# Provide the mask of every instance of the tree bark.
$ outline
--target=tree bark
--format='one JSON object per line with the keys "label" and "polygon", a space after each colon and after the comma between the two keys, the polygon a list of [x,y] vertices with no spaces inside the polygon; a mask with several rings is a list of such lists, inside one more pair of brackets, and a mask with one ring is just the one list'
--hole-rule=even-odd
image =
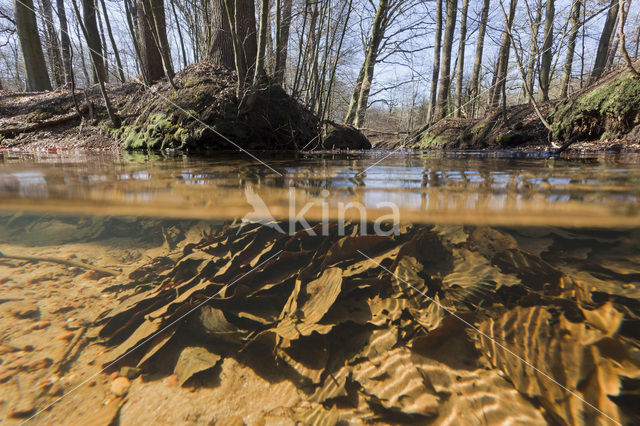
{"label": "tree bark", "polygon": [[640,73],[635,68],[626,48],[626,39],[624,31],[626,20],[631,3],[632,0],[620,0],[619,9],[619,17],[618,34],[618,38],[620,42],[620,48],[621,52],[629,70],[636,78],[640,80]]}
{"label": "tree bark", "polygon": [[258,41],[258,45],[255,70],[253,80],[254,85],[258,84],[265,74],[265,57],[267,41],[267,33],[270,10],[269,0],[261,0],[260,17]]}
{"label": "tree bark", "polygon": [[23,60],[24,71],[27,91],[40,91],[51,90],[51,86],[42,49],[32,0],[14,0],[14,7],[16,27],[20,44]]}
{"label": "tree bark", "polygon": [[493,79],[491,100],[490,104],[492,108],[496,108],[500,103],[502,97],[505,92],[506,83],[511,42],[510,41],[510,35],[515,15],[517,0],[511,0],[510,3],[509,15],[506,17],[505,28],[502,39],[498,57],[498,63],[496,67],[496,72]]}
{"label": "tree bark", "polygon": [[553,44],[553,35],[555,11],[555,0],[547,0],[545,11],[545,22],[544,37],[542,49],[539,85],[538,100],[542,102],[549,100],[550,76],[551,74],[551,66],[553,58],[553,54],[552,50]]}
{"label": "tree bark", "polygon": [[229,69],[235,69],[235,64],[233,46],[229,21],[225,8],[224,0],[211,0],[210,7],[211,43],[208,54],[208,59],[214,64],[225,67]]}
{"label": "tree bark", "polygon": [[462,91],[463,83],[464,59],[466,43],[467,25],[467,16],[469,0],[464,0],[461,18],[460,38],[459,41],[458,55],[456,79],[456,88],[455,111],[454,115],[456,118],[460,118],[463,104],[463,89]]}
{"label": "tree bark", "polygon": [[73,77],[72,72],[71,48],[68,25],[66,15],[64,0],[57,0],[57,10],[60,28],[60,49],[64,75],[65,84],[69,86]]}
{"label": "tree bark", "polygon": [[437,92],[440,66],[441,44],[442,35],[443,13],[443,6],[442,4],[443,0],[436,0],[436,21],[434,51],[434,59],[432,72],[429,107],[427,117],[427,122],[430,124],[435,113],[437,98]]}
{"label": "tree bark", "polygon": [[358,127],[363,125],[366,112],[371,85],[380,45],[384,37],[388,20],[389,0],[380,0],[374,20],[368,44],[367,53],[354,89],[348,111],[345,119],[345,123]]}
{"label": "tree bark", "polygon": [[279,21],[279,24],[276,29],[276,50],[275,79],[278,84],[283,85],[285,78],[286,63],[288,52],[288,45],[292,15],[292,0],[277,0],[282,3],[282,8]]}
{"label": "tree bark", "polygon": [[51,0],[41,0],[42,9],[49,45],[47,46],[47,50],[54,83],[57,88],[64,84],[64,72],[60,52],[60,47],[53,21],[53,17]]}
{"label": "tree bark", "polygon": [[534,93],[534,82],[536,78],[536,64],[538,60],[538,42],[539,30],[542,19],[542,0],[538,0],[536,4],[536,14],[533,22],[531,26],[532,34],[531,39],[531,43],[529,51],[529,57],[525,82],[529,93]]}
{"label": "tree bark", "polygon": [[446,0],[446,14],[445,31],[443,45],[438,97],[436,115],[436,119],[444,119],[447,115],[448,104],[451,79],[450,75],[451,55],[456,24],[457,6],[457,0]]}
{"label": "tree bark", "polygon": [[[102,95],[106,110],[113,127],[118,128],[121,126],[121,120],[114,110],[111,104],[105,87],[104,80],[100,74],[96,73],[101,94]],[[81,19],[80,14],[76,0],[72,0],[73,7],[76,15],[77,20],[84,36],[87,41],[90,36],[88,29]],[[94,70],[98,68],[98,64],[102,64],[102,58],[90,54],[90,58]]]}
{"label": "tree bark", "polygon": [[137,12],[138,24],[138,33],[142,67],[145,69],[148,81],[151,84],[161,79],[166,76],[171,81],[174,74],[170,56],[170,49],[167,38],[164,5],[163,0],[138,0],[138,8]]}
{"label": "tree bark", "polygon": [[251,77],[255,71],[255,67],[257,56],[257,35],[255,13],[255,5],[253,0],[235,0],[236,8],[235,12],[237,27],[236,29],[247,69],[247,77]]}
{"label": "tree bark", "polygon": [[100,0],[104,19],[109,39],[113,49],[114,55],[116,61],[116,65],[118,73],[121,83],[124,83],[125,81],[124,71],[119,53],[112,30],[110,23],[106,6],[105,0]]}
{"label": "tree bark", "polygon": [[582,0],[575,0],[571,14],[571,19],[572,23],[571,30],[568,41],[566,58],[563,71],[563,75],[561,85],[561,98],[567,97],[568,89],[571,82],[572,67],[574,58],[577,37],[579,29],[582,24],[581,19]]}
{"label": "tree bark", "polygon": [[619,6],[619,0],[612,0],[599,41],[595,62],[591,75],[591,81],[597,79],[601,76],[605,69],[610,50],[611,38],[615,28]]}
{"label": "tree bark", "polygon": [[96,84],[106,80],[106,76],[103,59],[102,47],[98,30],[95,5],[93,0],[81,0],[83,15],[83,25],[86,32],[85,36],[92,64],[92,75],[93,83]]}
{"label": "tree bark", "polygon": [[484,47],[484,41],[485,37],[490,4],[490,0],[484,0],[483,6],[481,14],[478,32],[478,36],[476,46],[475,58],[469,94],[472,101],[470,106],[471,116],[475,118],[476,104],[476,99],[479,95],[480,79],[480,75],[482,64],[482,58]]}
{"label": "tree bark", "polygon": [[182,54],[183,63],[183,67],[186,68],[188,64],[187,56],[184,42],[182,30],[178,15],[176,9],[174,0],[170,0],[170,3],[176,26],[179,41]]}

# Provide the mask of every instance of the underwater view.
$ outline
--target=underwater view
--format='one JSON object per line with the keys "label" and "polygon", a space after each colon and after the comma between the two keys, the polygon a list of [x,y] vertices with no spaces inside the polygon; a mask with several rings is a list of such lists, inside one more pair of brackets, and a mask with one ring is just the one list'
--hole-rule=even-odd
{"label": "underwater view", "polygon": [[505,154],[315,154],[253,162],[245,159],[120,154],[20,154],[4,152],[0,161],[0,419],[8,424],[390,424],[638,424],[640,411],[640,155],[601,155],[561,158]]}

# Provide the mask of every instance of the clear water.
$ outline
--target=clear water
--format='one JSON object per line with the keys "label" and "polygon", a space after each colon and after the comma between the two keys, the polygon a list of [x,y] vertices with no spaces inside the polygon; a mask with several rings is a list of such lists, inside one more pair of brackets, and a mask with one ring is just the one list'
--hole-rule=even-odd
{"label": "clear water", "polygon": [[[199,423],[240,418],[247,423],[343,421],[465,423],[635,423],[638,415],[640,280],[640,155],[613,155],[555,158],[505,154],[320,154],[291,157],[260,156],[267,165],[238,156],[208,158],[133,154],[33,154],[5,152],[0,154],[0,352],[1,422],[61,423],[99,417],[127,423]],[[112,385],[123,367],[141,367],[142,377],[131,379],[126,401],[116,397]],[[206,329],[201,300],[221,311],[230,330]],[[342,274],[340,291],[333,295],[330,276],[337,269]],[[392,236],[375,236],[374,221],[384,217],[380,229]],[[185,312],[198,308],[175,323],[174,310]],[[308,222],[318,235],[303,234]],[[144,311],[152,299],[156,310]]]}

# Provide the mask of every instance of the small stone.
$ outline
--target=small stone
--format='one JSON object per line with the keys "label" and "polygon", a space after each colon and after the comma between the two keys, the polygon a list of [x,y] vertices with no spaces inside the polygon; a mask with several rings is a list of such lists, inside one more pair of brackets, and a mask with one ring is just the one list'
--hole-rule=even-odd
{"label": "small stone", "polygon": [[124,396],[128,392],[130,385],[130,380],[125,377],[119,377],[111,382],[110,389],[112,393],[118,396]]}
{"label": "small stone", "polygon": [[56,337],[56,340],[70,340],[74,337],[75,333],[71,331],[68,331],[61,334]]}
{"label": "small stone", "polygon": [[65,253],[63,256],[64,259],[69,260],[77,258],[77,255],[74,253]]}
{"label": "small stone", "polygon": [[61,384],[59,383],[54,383],[51,387],[48,392],[49,395],[54,396],[62,396],[64,391],[64,390]]}
{"label": "small stone", "polygon": [[46,328],[50,326],[50,321],[42,320],[44,321],[39,321],[33,324],[29,327],[29,330],[33,331],[37,330],[41,330]]}
{"label": "small stone", "polygon": [[33,352],[35,349],[36,348],[32,345],[26,344],[22,349],[23,351],[28,352]]}
{"label": "small stone", "polygon": [[90,380],[88,383],[88,387],[92,387],[96,386],[97,383],[96,380]]}
{"label": "small stone", "polygon": [[141,371],[139,368],[131,367],[122,367],[120,371],[120,376],[125,377],[131,380],[135,379],[136,378],[140,375]]}
{"label": "small stone", "polygon": [[35,410],[35,405],[33,400],[29,399],[23,399],[9,409],[9,417],[14,418],[24,418],[30,416]]}
{"label": "small stone", "polygon": [[166,385],[170,387],[174,387],[178,385],[179,380],[177,375],[173,374],[169,376],[165,379],[165,381]]}

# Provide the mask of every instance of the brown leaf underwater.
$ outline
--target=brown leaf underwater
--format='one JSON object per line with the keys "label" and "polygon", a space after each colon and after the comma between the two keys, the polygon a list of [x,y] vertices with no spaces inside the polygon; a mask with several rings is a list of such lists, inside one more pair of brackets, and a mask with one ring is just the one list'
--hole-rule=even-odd
{"label": "brown leaf underwater", "polygon": [[[345,237],[332,225],[327,236],[310,235],[302,230],[291,236],[278,233],[267,225],[226,226],[190,245],[173,258],[157,258],[132,273],[122,286],[121,305],[100,316],[95,333],[107,350],[98,361],[111,369],[137,365],[145,375],[177,374],[180,385],[207,385],[191,378],[217,374],[216,366],[230,356],[267,378],[275,371],[282,380],[289,380],[307,396],[309,405],[290,410],[290,419],[327,425],[351,419],[369,422],[497,423],[572,424],[636,423],[640,418],[640,369],[638,321],[640,302],[623,294],[596,291],[588,281],[571,276],[549,259],[554,258],[554,233],[534,254],[518,246],[529,237],[485,227],[405,226],[397,236],[363,236],[357,225],[347,225]],[[615,265],[606,275],[627,266]]]}

